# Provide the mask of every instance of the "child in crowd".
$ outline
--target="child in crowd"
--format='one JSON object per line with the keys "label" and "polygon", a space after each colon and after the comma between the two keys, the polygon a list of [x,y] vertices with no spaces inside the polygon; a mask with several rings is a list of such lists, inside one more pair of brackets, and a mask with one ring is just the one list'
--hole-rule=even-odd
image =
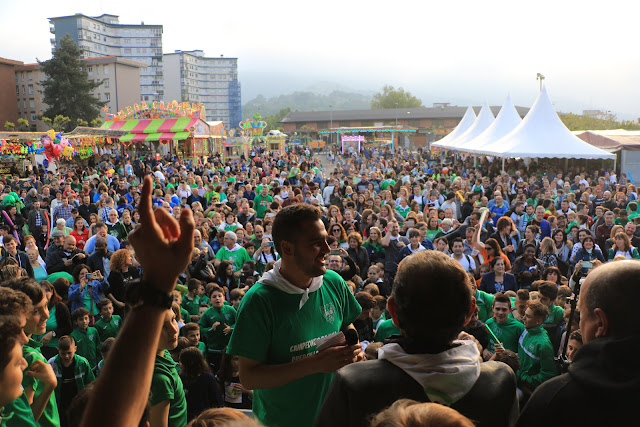
{"label": "child in crowd", "polygon": [[172,290],[173,302],[175,303],[180,307],[181,319],[185,322],[187,323],[191,321],[190,316],[188,312],[185,308],[182,307],[182,302],[183,300],[182,295],[179,290],[174,290],[173,292]]}
{"label": "child in crowd", "polygon": [[81,306],[72,313],[72,320],[76,327],[69,335],[74,339],[77,350],[77,354],[87,359],[91,368],[95,374],[98,362],[101,358],[100,352],[101,342],[99,334],[95,328],[89,326],[89,311]]}
{"label": "child in crowd", "polygon": [[378,295],[373,297],[375,304],[371,311],[371,317],[373,322],[373,326],[374,330],[377,330],[379,325],[382,321],[386,320],[386,310],[387,300],[383,295]]}
{"label": "child in crowd", "polygon": [[204,343],[200,341],[200,329],[197,323],[190,322],[184,325],[180,332],[187,339],[189,346],[197,347],[201,351],[204,357],[206,355],[206,348]]}
{"label": "child in crowd", "polygon": [[73,336],[62,336],[58,342],[58,355],[51,358],[48,362],[52,367],[57,379],[57,385],[55,390],[57,403],[62,425],[67,425],[65,415],[74,397],[84,388],[95,379],[94,373],[87,359],[77,354],[77,347]]}
{"label": "child in crowd", "polygon": [[230,293],[230,303],[233,308],[237,311],[241,302],[242,298],[244,297],[245,293],[243,290],[239,289],[232,289]]}
{"label": "child in crowd", "polygon": [[224,354],[220,363],[220,368],[218,372],[218,379],[223,392],[225,406],[238,409],[251,409],[252,405],[253,391],[247,389],[240,383],[239,374],[239,357]]}
{"label": "child in crowd", "polygon": [[101,345],[102,360],[98,363],[98,367],[96,375],[98,377],[103,367],[105,361],[111,348],[115,342],[115,338],[111,337],[110,337],[103,341]]}
{"label": "child in crowd", "polygon": [[187,287],[188,291],[187,295],[183,298],[181,306],[188,312],[191,318],[190,320],[197,322],[200,318],[199,312],[200,300],[200,287],[202,286],[200,281],[196,279],[190,279],[187,283]]}
{"label": "child in crowd", "polygon": [[210,299],[211,307],[205,311],[198,323],[206,343],[207,353],[207,359],[210,364],[219,367],[221,357],[228,344],[236,319],[236,310],[232,307],[225,304],[224,290],[218,286],[213,289]]}
{"label": "child in crowd", "polygon": [[114,309],[111,300],[104,298],[97,303],[100,317],[96,322],[94,326],[98,333],[101,341],[105,341],[106,339],[111,337],[116,338],[119,331],[122,325],[121,317],[112,313]]}

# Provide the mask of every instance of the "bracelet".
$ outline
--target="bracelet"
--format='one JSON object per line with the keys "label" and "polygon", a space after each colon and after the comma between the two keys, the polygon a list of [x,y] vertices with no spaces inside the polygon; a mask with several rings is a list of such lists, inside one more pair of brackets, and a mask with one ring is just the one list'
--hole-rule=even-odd
{"label": "bracelet", "polygon": [[129,284],[126,293],[126,301],[133,309],[143,306],[151,306],[166,309],[171,309],[173,302],[173,297],[171,293],[166,293],[157,289],[155,286],[143,280],[139,279]]}

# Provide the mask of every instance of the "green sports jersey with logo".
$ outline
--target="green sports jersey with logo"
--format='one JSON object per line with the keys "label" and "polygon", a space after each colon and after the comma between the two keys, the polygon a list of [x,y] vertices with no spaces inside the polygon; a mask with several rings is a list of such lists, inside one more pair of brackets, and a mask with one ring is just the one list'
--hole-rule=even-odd
{"label": "green sports jersey with logo", "polygon": [[152,379],[151,390],[149,401],[151,407],[168,400],[169,402],[168,427],[184,427],[187,423],[187,406],[183,384],[176,369],[177,364],[173,361],[169,352],[165,350],[162,356],[157,354],[156,357]]}
{"label": "green sports jersey with logo", "polygon": [[[239,311],[238,318],[227,352],[270,365],[290,363],[317,354],[317,340],[337,332],[354,321],[362,310],[342,278],[336,273],[330,270],[324,275],[322,287],[308,294],[309,298],[300,308],[302,295],[287,293],[272,286],[261,283],[254,285],[243,298]],[[332,374],[315,373],[279,387],[254,391],[253,408],[254,415],[263,425],[283,427],[312,425],[333,377]]]}
{"label": "green sports jersey with logo", "polygon": [[[224,335],[225,324],[231,327],[236,323],[236,311],[232,306],[224,305],[221,307],[211,307],[204,312],[198,324],[201,330],[201,334],[206,342],[207,350],[215,352],[222,352],[226,347],[232,334]],[[217,322],[220,324],[213,330],[210,328]]]}
{"label": "green sports jersey with logo", "polygon": [[88,327],[86,332],[81,331],[79,328],[71,332],[70,336],[74,338],[77,349],[77,354],[87,359],[92,369],[95,369],[101,357],[101,341],[97,330],[93,327]]}
{"label": "green sports jersey with logo", "polygon": [[96,321],[94,326],[98,333],[101,341],[104,342],[107,338],[111,337],[116,338],[117,335],[122,325],[122,321],[120,316],[116,315],[112,315],[111,319],[107,322],[106,320],[101,317]]}
{"label": "green sports jersey with logo", "polygon": [[[524,330],[524,325],[520,322],[512,318],[508,318],[507,322],[503,324],[497,323],[494,318],[487,320],[486,324],[503,345],[505,349],[518,353],[518,341]],[[494,340],[490,337],[487,349],[492,352],[495,352],[495,345]]]}
{"label": "green sports jersey with logo", "polygon": [[[38,426],[60,426],[60,421],[56,397],[53,392],[41,416],[38,421]],[[30,338],[28,343],[23,346],[23,355],[29,367],[37,360],[47,363],[47,361],[42,354],[40,348],[42,344]],[[28,375],[24,375],[23,378],[22,384],[25,389],[31,387],[34,391],[34,401],[42,392],[45,384]]]}

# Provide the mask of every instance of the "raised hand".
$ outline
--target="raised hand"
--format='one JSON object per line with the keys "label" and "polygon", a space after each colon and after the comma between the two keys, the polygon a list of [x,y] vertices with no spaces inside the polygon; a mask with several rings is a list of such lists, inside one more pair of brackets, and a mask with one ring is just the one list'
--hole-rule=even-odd
{"label": "raised hand", "polygon": [[187,209],[182,210],[179,223],[164,208],[159,208],[154,211],[151,197],[152,189],[152,181],[150,177],[145,177],[139,206],[140,220],[140,225],[130,234],[129,238],[135,250],[136,255],[143,269],[143,276],[148,282],[162,291],[167,292],[172,291],[179,276],[188,266],[193,248],[194,221],[191,210]]}

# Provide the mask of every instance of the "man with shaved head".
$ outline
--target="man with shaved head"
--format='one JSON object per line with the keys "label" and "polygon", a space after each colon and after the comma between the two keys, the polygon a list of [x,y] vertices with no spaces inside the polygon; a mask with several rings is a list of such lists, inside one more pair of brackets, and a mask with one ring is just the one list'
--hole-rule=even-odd
{"label": "man with shaved head", "polygon": [[580,327],[584,344],[575,355],[567,373],[548,381],[537,388],[520,416],[517,426],[538,426],[597,425],[630,425],[637,416],[635,405],[640,399],[640,365],[637,360],[640,353],[640,323],[636,320],[637,304],[640,299],[640,261],[629,260],[611,262],[598,267],[589,274],[583,283],[578,302],[580,313]]}
{"label": "man with shaved head", "polygon": [[83,251],[76,248],[76,239],[70,235],[64,238],[64,242],[62,248],[58,248],[57,251],[47,258],[47,272],[50,274],[57,272],[66,272],[71,274],[77,265],[82,264],[86,262],[86,255]]}

